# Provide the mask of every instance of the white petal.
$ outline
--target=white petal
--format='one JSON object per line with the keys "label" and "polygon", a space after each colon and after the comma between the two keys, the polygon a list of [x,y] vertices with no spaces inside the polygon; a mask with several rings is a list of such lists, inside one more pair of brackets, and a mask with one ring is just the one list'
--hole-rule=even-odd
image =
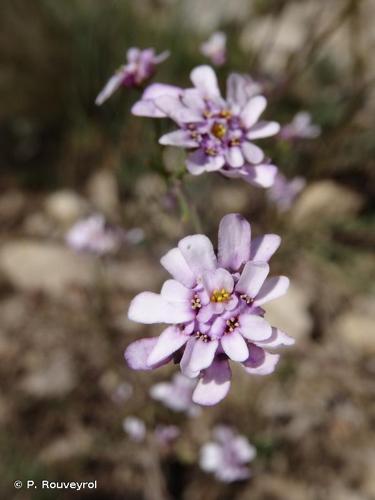
{"label": "white petal", "polygon": [[95,101],[95,105],[100,105],[104,103],[121,85],[123,78],[123,74],[119,71],[114,75],[110,78],[102,90],[97,97]]}
{"label": "white petal", "polygon": [[219,89],[216,75],[214,71],[211,67],[206,65],[202,65],[193,69],[190,75],[191,80],[195,87],[202,93],[204,97],[213,98],[220,97],[220,91]]}
{"label": "white petal", "polygon": [[280,130],[280,126],[277,122],[271,121],[270,122],[264,121],[260,121],[248,132],[246,137],[250,140],[252,140],[270,137],[276,135]]}
{"label": "white petal", "polygon": [[192,290],[186,287],[179,282],[175,280],[170,279],[164,283],[160,294],[166,301],[171,302],[176,302],[187,303],[191,300],[192,294]]}
{"label": "white petal", "polygon": [[269,267],[267,263],[263,262],[248,262],[245,266],[243,270],[240,278],[236,286],[236,291],[243,293],[247,295],[251,298],[255,298],[263,284],[269,272]]}
{"label": "white petal", "polygon": [[198,146],[198,142],[196,140],[192,139],[191,135],[188,131],[182,130],[178,130],[165,134],[158,140],[161,145],[166,145],[188,148],[193,148]]}
{"label": "white petal", "polygon": [[220,266],[236,271],[246,262],[249,260],[250,254],[251,232],[250,224],[239,214],[228,214],[222,218],[219,228],[218,245],[218,258]]}
{"label": "white petal", "polygon": [[147,359],[147,364],[150,366],[158,363],[169,356],[175,352],[187,342],[188,338],[178,327],[172,326],[165,329],[160,335],[156,344],[149,355]]}
{"label": "white petal", "polygon": [[241,114],[241,119],[245,127],[248,128],[252,127],[256,123],[266,107],[267,101],[264,96],[255,96],[248,101]]}
{"label": "white petal", "polygon": [[246,141],[242,143],[242,150],[245,157],[247,161],[253,164],[257,164],[261,162],[264,158],[264,154],[262,150],[257,146],[254,144]]}
{"label": "white petal", "polygon": [[160,261],[162,265],[174,278],[182,283],[187,287],[192,288],[196,283],[196,279],[192,271],[188,265],[181,252],[179,248],[175,247],[168,252],[162,257]]}
{"label": "white petal", "polygon": [[283,276],[276,276],[278,277],[273,277],[267,280],[260,289],[255,301],[254,305],[261,305],[265,303],[275,299],[285,294],[288,290],[290,281],[287,277]]}
{"label": "white petal", "polygon": [[248,339],[252,341],[264,340],[270,337],[272,333],[271,327],[267,321],[262,317],[252,314],[245,313],[240,315],[239,320],[240,326],[240,330],[243,336]]}
{"label": "white petal", "polygon": [[216,269],[217,261],[212,244],[208,237],[204,235],[192,235],[184,238],[179,242],[178,247],[188,265],[196,277],[201,277],[204,271]]}
{"label": "white petal", "polygon": [[244,165],[244,157],[241,151],[241,148],[237,147],[230,147],[227,152],[226,157],[226,159],[229,165],[233,168],[238,168]]}
{"label": "white petal", "polygon": [[269,260],[279,247],[281,242],[280,236],[273,234],[267,234],[263,236],[255,238],[251,243],[250,259],[254,261],[263,261],[268,262]]}
{"label": "white petal", "polygon": [[234,361],[241,362],[245,361],[248,358],[249,354],[248,348],[246,342],[239,332],[234,331],[234,332],[226,334],[221,338],[221,345],[224,351],[230,359]]}
{"label": "white petal", "polygon": [[142,292],[133,299],[130,304],[128,314],[129,319],[138,322],[146,324],[159,323],[164,323],[175,324],[189,321],[192,317],[191,312],[186,308],[185,304],[171,303],[167,302],[161,295],[151,292]]}
{"label": "white petal", "polygon": [[211,406],[216,404],[225,398],[230,388],[231,380],[231,371],[227,360],[215,360],[211,366],[205,371],[203,376],[198,383],[193,395],[193,402],[203,405]]}

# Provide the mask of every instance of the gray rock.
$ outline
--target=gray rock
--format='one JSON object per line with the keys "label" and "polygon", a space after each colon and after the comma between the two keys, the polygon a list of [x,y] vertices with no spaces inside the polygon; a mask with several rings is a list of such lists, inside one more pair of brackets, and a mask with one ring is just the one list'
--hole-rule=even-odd
{"label": "gray rock", "polygon": [[47,214],[54,220],[64,227],[67,227],[75,222],[86,214],[87,214],[89,208],[87,203],[83,198],[73,191],[69,190],[62,190],[51,194],[45,199],[45,209]]}

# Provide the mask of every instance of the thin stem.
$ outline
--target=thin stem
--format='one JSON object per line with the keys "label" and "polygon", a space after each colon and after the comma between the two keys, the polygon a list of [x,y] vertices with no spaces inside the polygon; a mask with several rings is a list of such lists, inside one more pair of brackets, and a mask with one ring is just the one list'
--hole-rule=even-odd
{"label": "thin stem", "polygon": [[173,179],[173,189],[177,199],[179,203],[180,208],[183,222],[188,223],[190,222],[194,229],[198,233],[202,233],[202,224],[195,206],[190,200],[183,183],[181,179]]}

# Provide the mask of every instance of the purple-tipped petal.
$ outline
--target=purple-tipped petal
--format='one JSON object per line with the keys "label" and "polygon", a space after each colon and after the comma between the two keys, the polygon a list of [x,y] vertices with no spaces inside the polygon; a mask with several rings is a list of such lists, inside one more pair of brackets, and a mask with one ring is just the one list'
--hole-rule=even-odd
{"label": "purple-tipped petal", "polygon": [[269,122],[265,121],[261,121],[252,127],[252,129],[247,133],[246,137],[250,140],[252,140],[270,137],[277,134],[280,130],[280,126],[277,122],[271,121]]}
{"label": "purple-tipped petal", "polygon": [[247,295],[251,298],[255,298],[262,286],[269,272],[269,267],[267,263],[263,262],[248,262],[245,266],[243,270],[240,278],[235,288],[237,292],[243,293]]}
{"label": "purple-tipped petal", "polygon": [[250,142],[243,142],[242,145],[242,151],[247,161],[252,164],[258,164],[264,160],[264,155],[263,151],[259,147],[254,144]]}
{"label": "purple-tipped petal", "polygon": [[267,348],[274,348],[284,346],[292,346],[296,341],[285,333],[278,329],[273,327],[272,329],[272,333],[270,337],[261,341],[256,342],[258,346]]}
{"label": "purple-tipped petal", "polygon": [[179,248],[176,247],[167,252],[161,259],[160,261],[163,266],[174,278],[182,283],[187,287],[191,288],[195,286],[196,282],[196,279],[192,271],[188,265],[181,252]]}
{"label": "purple-tipped petal", "polygon": [[246,262],[249,260],[250,254],[251,233],[250,224],[239,214],[228,214],[222,218],[219,228],[218,245],[218,260],[220,266],[236,271]]}
{"label": "purple-tipped petal", "polygon": [[124,357],[128,365],[131,369],[138,370],[151,370],[159,367],[167,363],[172,359],[169,355],[159,363],[152,365],[147,364],[147,360],[151,352],[154,348],[158,340],[158,337],[149,338],[141,339],[131,343],[127,348],[124,353]]}
{"label": "purple-tipped petal", "polygon": [[215,360],[209,368],[205,370],[203,377],[199,381],[195,390],[192,398],[194,402],[201,405],[210,406],[217,404],[225,398],[230,388],[231,378],[231,372],[228,361],[225,359],[223,360]]}
{"label": "purple-tipped petal", "polygon": [[221,345],[224,351],[230,359],[234,360],[232,361],[242,362],[248,359],[249,353],[246,341],[244,339],[239,332],[233,331],[235,332],[225,334],[221,339]]}
{"label": "purple-tipped petal", "polygon": [[198,146],[198,142],[192,138],[190,132],[183,130],[177,130],[164,135],[159,139],[159,144],[167,146],[173,146],[189,148],[193,148]]}
{"label": "purple-tipped petal", "polygon": [[283,295],[287,292],[289,285],[290,281],[287,277],[283,276],[277,276],[269,279],[265,282],[259,291],[254,304],[258,306],[275,299]]}
{"label": "purple-tipped petal", "polygon": [[273,234],[267,234],[260,237],[255,238],[251,243],[250,259],[253,261],[261,261],[268,262],[269,260],[279,247],[281,242],[280,236]]}
{"label": "purple-tipped petal", "polygon": [[239,316],[240,330],[243,336],[247,339],[253,341],[263,340],[267,339],[271,336],[272,332],[271,327],[265,319],[260,316],[252,314],[244,313]]}
{"label": "purple-tipped petal", "polygon": [[206,171],[215,171],[221,169],[225,163],[224,157],[220,155],[214,156],[210,156],[206,155],[202,149],[199,149],[188,155],[186,161],[186,165],[189,172],[193,175],[199,175]]}
{"label": "purple-tipped petal", "polygon": [[257,375],[267,375],[273,373],[278,362],[280,357],[279,355],[269,353],[263,349],[253,344],[250,344],[249,349],[249,357],[243,364],[245,371],[250,374]]}
{"label": "purple-tipped petal", "polygon": [[248,101],[241,114],[241,119],[245,127],[248,128],[252,127],[256,123],[266,107],[267,103],[265,96],[255,96]]}
{"label": "purple-tipped petal", "polygon": [[151,292],[144,292],[137,295],[131,302],[129,307],[128,316],[130,320],[146,324],[159,323],[176,324],[191,320],[191,312],[186,309],[185,305],[176,303],[172,304],[166,301],[161,295]]}
{"label": "purple-tipped petal", "polygon": [[202,93],[204,97],[213,98],[220,98],[220,92],[218,84],[216,75],[214,71],[210,66],[206,65],[201,66],[197,67],[191,71],[190,76],[192,82],[195,87]]}
{"label": "purple-tipped petal", "polygon": [[154,347],[150,353],[147,359],[147,364],[151,366],[161,362],[164,359],[171,355],[175,352],[187,342],[188,338],[178,327],[174,326],[170,326],[163,331],[159,337]]}
{"label": "purple-tipped petal", "polygon": [[205,271],[216,270],[217,262],[212,244],[208,237],[204,235],[192,235],[184,238],[179,242],[178,247],[188,265],[196,277],[201,277]]}

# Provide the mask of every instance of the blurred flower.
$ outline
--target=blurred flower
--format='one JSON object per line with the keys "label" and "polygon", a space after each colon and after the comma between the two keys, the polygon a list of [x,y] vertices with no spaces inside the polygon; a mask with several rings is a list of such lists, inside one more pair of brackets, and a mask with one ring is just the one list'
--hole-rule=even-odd
{"label": "blurred flower", "polygon": [[218,480],[229,483],[235,481],[244,480],[250,477],[250,473],[249,469],[246,465],[256,457],[256,450],[245,437],[237,434],[230,427],[224,426],[217,426],[214,430],[215,441],[206,443],[201,449],[200,458],[200,465],[203,470],[207,472],[212,472]]}
{"label": "blurred flower", "polygon": [[99,255],[103,255],[116,252],[124,241],[125,233],[122,229],[108,224],[103,216],[99,214],[95,214],[77,222],[68,232],[66,236],[66,241],[69,246],[76,251],[91,252]]}
{"label": "blurred flower", "polygon": [[119,250],[124,243],[137,244],[144,240],[144,231],[140,228],[135,228],[125,231],[121,228],[117,226],[109,224],[101,214],[94,214],[75,223],[68,232],[65,239],[67,244],[74,250],[80,252],[87,252],[94,253],[98,255],[103,255],[113,253]]}
{"label": "blurred flower", "polygon": [[120,67],[112,77],[108,81],[103,89],[97,97],[95,103],[99,105],[103,104],[120,86],[131,87],[139,87],[148,80],[155,74],[157,64],[162,62],[169,57],[169,51],[165,51],[159,55],[155,55],[155,50],[151,48],[142,50],[138,48],[129,48],[126,55],[127,59],[127,63]]}
{"label": "blurred flower", "polygon": [[280,131],[280,135],[284,140],[307,139],[312,139],[316,138],[320,135],[321,131],[320,126],[313,124],[310,113],[303,111],[297,113],[290,123],[282,127]]}
{"label": "blurred flower", "polygon": [[118,385],[115,389],[112,394],[112,398],[115,403],[120,404],[124,403],[126,401],[131,397],[133,393],[133,389],[131,385],[130,384],[126,382],[122,382],[122,383]]}
{"label": "blurred flower", "polygon": [[218,256],[214,251],[211,241],[205,235],[194,235],[185,237],[161,259],[161,263],[174,279],[165,281],[160,294],[145,291],[136,296],[130,304],[128,315],[130,319],[144,324],[163,323],[170,324],[160,336],[138,340],[129,345],[125,352],[125,358],[131,368],[139,370],[152,370],[173,360],[179,362],[182,373],[190,378],[201,377],[191,397],[193,402],[204,405],[214,405],[226,396],[230,388],[231,374],[228,360],[238,361],[248,374],[266,375],[273,372],[279,359],[278,355],[269,353],[264,349],[293,344],[293,339],[267,323],[264,318],[263,304],[284,294],[290,285],[287,277],[281,276],[266,279],[269,272],[268,261],[280,245],[280,236],[269,234],[251,241],[250,225],[240,214],[228,214],[220,221],[219,233]]}
{"label": "blurred flower", "polygon": [[180,430],[177,426],[173,425],[158,425],[155,429],[154,436],[159,445],[166,447],[172,444],[180,435]]}
{"label": "blurred flower", "polygon": [[202,54],[211,60],[212,63],[218,66],[223,65],[226,61],[226,44],[227,38],[225,33],[219,31],[213,33],[206,42],[203,43],[200,48]]}
{"label": "blurred flower", "polygon": [[274,183],[267,192],[267,195],[270,200],[275,203],[279,211],[282,212],[289,210],[292,206],[295,200],[298,195],[303,189],[307,181],[302,177],[296,177],[288,181],[282,174],[278,173],[276,176]]}
{"label": "blurred flower", "polygon": [[164,382],[156,384],[150,388],[150,394],[152,398],[161,402],[167,407],[177,412],[185,412],[191,416],[195,416],[200,412],[200,408],[192,402],[192,396],[195,385],[194,381],[178,373],[172,378],[171,382]]}
{"label": "blurred flower", "polygon": [[145,439],[146,433],[146,428],[145,424],[142,420],[137,417],[131,416],[127,416],[123,421],[123,429],[133,441],[137,442],[141,442]]}
{"label": "blurred flower", "polygon": [[255,90],[247,79],[237,74],[230,75],[227,82],[227,100],[222,98],[215,73],[210,66],[199,66],[190,73],[194,88],[184,89],[156,84],[145,91],[142,99],[133,106],[132,111],[135,115],[171,118],[180,127],[176,131],[163,135],[159,141],[162,145],[176,146],[191,150],[186,161],[187,168],[191,174],[198,175],[204,172],[217,171],[227,176],[241,177],[252,184],[264,187],[272,185],[277,168],[271,164],[262,151],[253,141],[275,135],[280,131],[279,123],[258,120],[268,103],[263,95],[254,95]]}

